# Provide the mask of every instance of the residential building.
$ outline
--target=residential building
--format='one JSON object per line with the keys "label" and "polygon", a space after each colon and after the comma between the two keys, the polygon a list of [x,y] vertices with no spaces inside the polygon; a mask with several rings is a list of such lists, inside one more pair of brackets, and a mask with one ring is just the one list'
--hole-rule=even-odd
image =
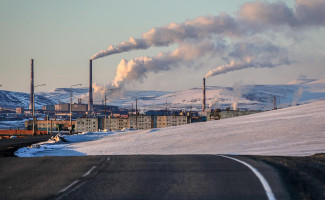
{"label": "residential building", "polygon": [[176,126],[183,125],[188,123],[187,116],[166,116],[167,120],[167,127],[172,126]]}
{"label": "residential building", "polygon": [[137,117],[135,116],[129,116],[128,124],[128,128],[135,129],[149,129],[154,128],[153,125],[153,116],[143,115],[138,115]]}
{"label": "residential building", "polygon": [[[128,128],[128,118],[123,118],[117,117],[119,118],[108,118],[106,121],[106,125],[107,129],[111,130],[112,131],[122,130],[126,128]],[[103,128],[104,130],[104,127]]]}
{"label": "residential building", "polygon": [[[58,131],[69,130],[69,126],[70,122],[69,120],[36,120],[35,123],[35,130],[45,131],[48,130],[50,131],[51,129],[54,131]],[[25,130],[32,130],[33,128],[33,120],[27,120],[29,121],[25,121]],[[73,130],[76,125],[76,121],[72,121],[72,124]]]}
{"label": "residential building", "polygon": [[78,118],[77,120],[76,127],[76,131],[79,132],[94,132],[98,131],[100,126],[101,126],[99,118]]}
{"label": "residential building", "polygon": [[154,119],[154,125],[152,125],[156,128],[162,128],[167,127],[167,116],[156,116]]}

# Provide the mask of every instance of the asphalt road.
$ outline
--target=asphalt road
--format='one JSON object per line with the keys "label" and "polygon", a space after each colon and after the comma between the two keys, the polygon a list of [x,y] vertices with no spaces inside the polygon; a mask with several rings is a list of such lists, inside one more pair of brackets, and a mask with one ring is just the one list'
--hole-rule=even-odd
{"label": "asphalt road", "polygon": [[[20,158],[9,157],[0,159],[0,199],[225,199],[268,199],[265,190],[256,175],[246,166],[236,161],[219,156],[211,155],[172,155],[168,156],[144,155],[142,156],[100,156],[66,157]],[[289,199],[276,172],[269,166],[261,162],[255,161],[243,156],[237,156],[235,157],[246,162],[257,168],[269,183],[276,199]]]}
{"label": "asphalt road", "polygon": [[18,149],[22,147],[28,146],[36,143],[46,141],[50,139],[51,137],[51,135],[38,135],[36,136],[32,136],[20,137],[9,139],[0,139],[0,157],[13,156],[14,156],[14,152]]}

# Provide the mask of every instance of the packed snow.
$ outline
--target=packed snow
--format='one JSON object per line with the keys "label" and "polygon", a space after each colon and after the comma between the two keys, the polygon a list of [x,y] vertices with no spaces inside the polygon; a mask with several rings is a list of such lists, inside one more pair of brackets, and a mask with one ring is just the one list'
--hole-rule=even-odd
{"label": "packed snow", "polygon": [[158,129],[117,132],[110,132],[86,133],[78,135],[68,136],[63,136],[69,143],[42,144],[36,148],[21,148],[15,154],[22,157],[29,156],[51,156],[74,155],[101,155],[158,154],[238,154],[265,155],[302,156],[325,152],[325,99],[312,103],[245,116],[214,121],[190,124],[181,126]]}

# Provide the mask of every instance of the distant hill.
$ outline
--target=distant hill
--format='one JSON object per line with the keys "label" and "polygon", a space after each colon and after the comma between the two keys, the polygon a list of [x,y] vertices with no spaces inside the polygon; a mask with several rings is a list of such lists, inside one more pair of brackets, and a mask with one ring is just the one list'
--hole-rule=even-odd
{"label": "distant hill", "polygon": [[[314,79],[291,81],[290,83],[281,85],[242,85],[238,84],[233,87],[207,86],[206,91],[206,103],[207,107],[216,108],[223,108],[236,106],[240,109],[246,109],[267,110],[273,108],[273,97],[276,96],[278,107],[287,107],[291,105],[325,98],[325,79],[316,80]],[[113,96],[108,96],[108,104],[128,108],[135,107],[135,96],[138,96],[138,106],[140,110],[161,109],[165,109],[167,100],[167,109],[184,109],[201,110],[202,106],[202,88],[194,88],[176,92],[156,91],[126,91],[118,95]],[[40,107],[44,105],[54,104],[60,102],[70,102],[70,88],[58,88],[49,92],[36,93],[35,102],[36,107]],[[29,94],[25,93],[0,90],[0,107],[9,108],[23,107],[28,108],[29,104]],[[82,98],[82,103],[87,103],[88,88],[72,88],[75,103],[77,98]],[[95,104],[102,104],[104,94],[96,94],[94,101]]]}
{"label": "distant hill", "polygon": [[[16,92],[10,91],[0,90],[0,107],[14,109],[17,107],[21,107],[28,108],[30,103],[30,94],[28,93]],[[42,105],[47,105],[54,104],[55,102],[41,95],[36,94],[35,97],[35,108],[38,108],[44,106]]]}

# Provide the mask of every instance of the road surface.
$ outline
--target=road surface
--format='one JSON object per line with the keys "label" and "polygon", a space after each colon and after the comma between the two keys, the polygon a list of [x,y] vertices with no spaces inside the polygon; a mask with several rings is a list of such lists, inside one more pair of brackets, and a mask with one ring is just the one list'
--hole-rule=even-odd
{"label": "road surface", "polygon": [[[141,156],[100,156],[66,157],[20,158],[0,158],[2,174],[0,176],[0,199],[226,199],[269,199],[265,189],[260,180],[249,167],[237,161],[217,155],[173,155],[167,156],[143,155]],[[243,156],[235,156],[239,160],[249,163],[261,173],[272,189],[272,193],[276,199],[285,199],[289,198],[276,173],[271,167]]]}
{"label": "road surface", "polygon": [[51,137],[51,135],[39,135],[35,136],[32,136],[20,137],[8,139],[0,139],[0,157],[13,156],[14,156],[14,152],[18,149],[27,146],[40,142],[46,141],[50,139]]}

